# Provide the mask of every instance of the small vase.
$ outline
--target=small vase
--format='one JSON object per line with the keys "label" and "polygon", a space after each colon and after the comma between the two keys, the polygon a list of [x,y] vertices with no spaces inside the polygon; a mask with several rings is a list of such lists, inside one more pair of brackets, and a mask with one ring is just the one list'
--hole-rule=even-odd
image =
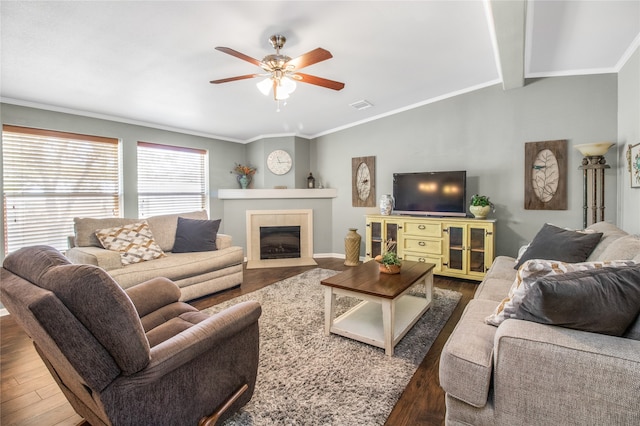
{"label": "small vase", "polygon": [[356,266],[359,264],[359,260],[361,240],[361,236],[356,232],[358,230],[355,228],[349,228],[349,231],[344,239],[345,243],[345,260],[344,265],[349,266]]}
{"label": "small vase", "polygon": [[470,206],[469,208],[470,212],[474,215],[475,218],[480,219],[485,219],[490,211],[491,207],[489,206]]}
{"label": "small vase", "polygon": [[242,189],[247,189],[247,188],[251,181],[251,179],[249,176],[245,175],[240,175],[238,178],[238,180],[240,184]]}
{"label": "small vase", "polygon": [[393,197],[389,194],[386,194],[381,196],[379,203],[381,215],[391,215],[394,205],[394,201]]}

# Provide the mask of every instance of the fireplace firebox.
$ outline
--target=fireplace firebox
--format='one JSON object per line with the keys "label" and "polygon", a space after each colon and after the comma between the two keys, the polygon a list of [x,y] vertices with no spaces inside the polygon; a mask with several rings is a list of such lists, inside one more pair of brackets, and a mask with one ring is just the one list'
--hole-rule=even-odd
{"label": "fireplace firebox", "polygon": [[287,259],[300,257],[300,226],[260,226],[260,260],[271,259]]}

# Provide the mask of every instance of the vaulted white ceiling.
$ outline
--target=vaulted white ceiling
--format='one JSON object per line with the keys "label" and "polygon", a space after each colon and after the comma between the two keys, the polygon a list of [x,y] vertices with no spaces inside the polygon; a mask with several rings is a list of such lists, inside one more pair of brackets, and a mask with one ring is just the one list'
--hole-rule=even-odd
{"label": "vaulted white ceiling", "polygon": [[[1,100],[7,103],[37,107],[135,123],[240,142],[271,135],[297,135],[310,138],[447,97],[499,83],[507,90],[523,86],[526,78],[617,72],[640,42],[640,1],[483,0],[461,1],[96,1],[1,1]],[[341,92],[301,83],[278,113],[276,101],[256,90],[256,78],[212,86],[210,80],[262,72],[256,66],[213,49],[224,45],[257,59],[274,52],[268,40],[275,33],[288,37],[282,53],[294,58],[319,46],[332,52],[333,58],[305,68],[305,73],[346,83]],[[359,111],[349,105],[366,99],[373,106]]]}

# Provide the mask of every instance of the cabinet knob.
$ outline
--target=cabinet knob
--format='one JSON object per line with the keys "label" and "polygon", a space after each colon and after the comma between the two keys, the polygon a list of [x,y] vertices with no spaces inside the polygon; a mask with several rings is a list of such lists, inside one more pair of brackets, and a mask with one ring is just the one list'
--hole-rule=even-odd
{"label": "cabinet knob", "polygon": [[421,223],[418,227],[418,229],[422,230],[426,229],[426,226],[422,224]]}
{"label": "cabinet knob", "polygon": [[418,260],[418,262],[425,263],[426,261],[426,259],[422,257],[421,256]]}
{"label": "cabinet knob", "polygon": [[424,246],[427,244],[423,241],[419,241],[418,244],[420,246]]}
{"label": "cabinet knob", "polygon": [[448,262],[443,262],[442,265],[448,267]]}
{"label": "cabinet knob", "polygon": [[449,228],[444,228],[443,231],[444,233],[448,233],[449,232]]}
{"label": "cabinet knob", "polygon": [[489,231],[486,231],[486,235],[493,235],[493,232]]}
{"label": "cabinet knob", "polygon": [[366,227],[370,227],[371,225],[370,224],[366,224]]}

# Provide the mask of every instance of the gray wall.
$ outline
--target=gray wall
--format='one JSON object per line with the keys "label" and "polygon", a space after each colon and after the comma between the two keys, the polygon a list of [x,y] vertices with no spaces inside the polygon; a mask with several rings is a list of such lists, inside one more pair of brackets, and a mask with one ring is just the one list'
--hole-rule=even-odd
{"label": "gray wall", "polygon": [[[223,204],[217,197],[217,188],[237,188],[238,184],[231,172],[235,162],[243,162],[247,153],[245,145],[224,141],[117,122],[7,104],[0,104],[0,116],[2,124],[14,125],[69,132],[116,138],[122,140],[123,216],[128,217],[138,217],[137,182],[137,142],[141,141],[205,149],[209,150],[209,210],[211,217],[223,217]],[[0,257],[4,252],[4,225],[0,229]],[[221,225],[221,231],[225,232],[224,220]],[[0,172],[0,188],[2,176]]]}
{"label": "gray wall", "polygon": [[[505,91],[498,85],[461,95],[317,138],[313,142],[312,152],[319,175],[338,190],[338,197],[333,204],[333,252],[344,252],[343,238],[348,228],[356,226],[364,237],[364,214],[379,212],[377,208],[355,208],[351,206],[351,157],[376,156],[376,197],[392,192],[392,172],[466,170],[468,178],[467,194],[481,193],[489,196],[496,205],[496,212],[489,217],[497,218],[496,245],[497,254],[515,255],[519,246],[530,240],[546,221],[564,227],[580,228],[582,224],[582,188],[581,171],[577,170],[583,156],[571,146],[583,143],[617,140],[617,76],[613,74],[551,78],[529,81],[524,88]],[[524,209],[524,143],[558,139],[568,139],[568,209],[563,211],[533,211]],[[613,168],[606,173],[606,204],[610,215],[605,219],[616,222],[616,156],[608,153],[607,160]]]}
{"label": "gray wall", "polygon": [[618,149],[617,153],[619,161],[618,174],[619,184],[618,203],[618,224],[624,229],[632,233],[640,234],[640,188],[630,188],[630,175],[627,166],[626,152],[629,144],[634,145],[640,143],[640,48],[636,50],[618,74]]}
{"label": "gray wall", "polygon": [[[223,217],[222,231],[234,235],[239,246],[244,243],[244,211],[248,209],[313,208],[318,229],[314,238],[314,253],[344,253],[344,237],[349,227],[356,227],[364,237],[364,214],[378,212],[378,208],[355,208],[351,206],[351,157],[376,156],[376,198],[392,190],[391,175],[395,172],[449,170],[468,170],[468,198],[475,193],[487,194],[497,206],[497,212],[491,216],[497,219],[497,254],[514,255],[519,246],[532,238],[544,222],[577,228],[582,226],[582,186],[580,166],[581,156],[572,145],[601,141],[618,141],[618,125],[626,130],[625,138],[638,140],[637,88],[638,52],[620,74],[620,89],[617,75],[612,74],[542,79],[528,82],[524,88],[505,91],[498,85],[430,104],[317,138],[311,141],[297,137],[266,138],[246,145],[103,120],[4,104],[2,108],[2,123],[115,137],[123,140],[124,215],[130,217],[137,217],[136,164],[136,144],[138,140],[208,149],[210,165],[211,217]],[[569,139],[568,211],[524,211],[524,143],[556,139]],[[271,188],[275,185],[304,188],[309,170],[326,186],[339,189],[337,199],[309,201],[310,208],[295,201],[221,201],[216,198],[218,188],[239,188],[235,176],[230,172],[235,162],[254,164],[259,168],[253,183],[255,188]],[[609,221],[616,222],[617,190],[626,197],[617,218],[626,225],[638,227],[637,208],[640,190],[628,190],[628,180],[617,189],[618,161],[613,151],[606,155],[611,167],[606,176],[606,203]],[[294,170],[281,178],[266,172],[265,156],[274,149],[287,149],[295,159]],[[618,118],[618,106],[625,112]],[[636,95],[625,95],[635,89]]]}

